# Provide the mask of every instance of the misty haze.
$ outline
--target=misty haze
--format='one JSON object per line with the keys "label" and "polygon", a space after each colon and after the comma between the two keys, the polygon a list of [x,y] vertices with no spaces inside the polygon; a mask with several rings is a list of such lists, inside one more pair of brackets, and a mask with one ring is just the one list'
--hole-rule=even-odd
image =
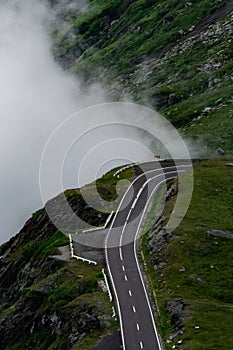
{"label": "misty haze", "polygon": [[[65,26],[62,22],[55,21],[54,11],[45,3],[35,0],[29,2],[22,0],[13,0],[6,3],[0,2],[0,84],[1,98],[0,102],[1,120],[1,148],[1,201],[0,214],[1,230],[0,241],[2,242],[8,239],[10,235],[17,233],[31,213],[42,206],[39,188],[39,168],[40,160],[45,144],[56,127],[71,114],[83,108],[101,102],[105,102],[104,89],[99,85],[92,85],[85,94],[81,93],[80,84],[77,77],[63,71],[55,61],[52,54],[51,33],[56,25]],[[99,164],[96,157],[92,157],[92,163],[95,159],[94,169],[86,167],[81,182],[77,183],[77,165],[90,148],[95,146],[95,137],[93,133],[73,149],[65,162],[63,181],[63,189],[85,184],[114,166],[126,163],[132,160],[121,155],[120,159],[113,161],[109,160]],[[121,137],[121,131],[118,136],[114,130],[107,133],[108,137]],[[137,154],[133,160],[144,159],[144,150],[141,155]],[[77,6],[83,7],[86,3],[82,1]],[[96,142],[100,142],[97,131]],[[66,6],[64,1],[61,6]]]}

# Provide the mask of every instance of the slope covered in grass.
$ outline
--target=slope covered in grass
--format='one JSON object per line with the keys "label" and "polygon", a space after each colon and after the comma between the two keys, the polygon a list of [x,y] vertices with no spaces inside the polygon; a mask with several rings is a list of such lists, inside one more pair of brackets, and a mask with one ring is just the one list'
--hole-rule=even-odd
{"label": "slope covered in grass", "polygon": [[[173,234],[176,238],[170,241],[159,258],[155,257],[154,253],[148,253],[148,236],[144,235],[143,248],[152,281],[158,300],[161,311],[161,329],[165,342],[169,340],[169,336],[176,333],[171,329],[181,330],[170,343],[166,344],[166,349],[171,349],[174,345],[181,349],[227,349],[233,349],[232,325],[233,321],[233,270],[232,266],[233,254],[233,239],[212,236],[207,233],[212,230],[219,230],[233,232],[233,218],[232,214],[233,206],[232,200],[233,190],[232,178],[233,174],[233,167],[227,166],[228,159],[205,161],[194,167],[195,183],[194,192],[190,207],[183,221]],[[173,207],[175,196],[166,205],[164,215],[168,216]],[[153,268],[155,261],[158,267],[157,271]],[[182,345],[177,345],[178,340],[182,340]],[[179,326],[179,318],[184,327]]]}
{"label": "slope covered in grass", "polygon": [[227,153],[233,153],[232,76],[232,13],[233,5],[232,1],[210,0],[193,1],[153,0],[120,1],[116,0],[107,1],[91,0],[86,10],[81,12],[70,12],[63,16],[69,24],[69,28],[55,36],[56,47],[55,54],[64,67],[78,73],[85,83],[99,81],[108,86],[108,90],[112,98],[120,99],[126,95],[138,102],[151,106],[157,109],[185,134],[195,138],[203,139],[213,152],[219,147],[223,148]]}

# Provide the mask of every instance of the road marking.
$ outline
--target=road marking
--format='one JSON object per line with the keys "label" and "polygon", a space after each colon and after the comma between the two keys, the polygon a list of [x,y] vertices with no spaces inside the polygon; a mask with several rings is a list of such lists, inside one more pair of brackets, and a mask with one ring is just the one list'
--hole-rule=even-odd
{"label": "road marking", "polygon": [[[141,271],[139,266],[139,262],[137,256],[137,250],[136,243],[138,235],[142,222],[143,219],[145,215],[145,212],[147,208],[153,194],[156,191],[160,184],[164,182],[164,179],[163,181],[156,185],[149,197],[143,211],[134,239],[134,251],[135,259],[137,264],[138,270],[143,287],[147,302],[150,312],[153,325],[157,340],[159,348],[159,350],[162,350],[161,344],[159,339],[157,329],[155,323],[154,317],[150,303],[149,299],[144,282]],[[141,341],[140,344],[141,350],[143,347],[143,345]],[[166,179],[174,178],[174,176],[171,177],[171,176]],[[177,172],[183,172],[181,171],[177,170],[179,171]],[[142,344],[142,348],[141,346]]]}
{"label": "road marking", "polygon": [[125,270],[125,266],[123,264],[122,269],[124,272]]}
{"label": "road marking", "polygon": [[126,282],[128,279],[126,275],[124,277]]}
{"label": "road marking", "polygon": [[141,187],[137,195],[137,198],[139,198],[144,188],[145,187]]}
{"label": "road marking", "polygon": [[140,340],[140,344],[139,342],[140,345],[140,348],[143,349],[143,344]]}
{"label": "road marking", "polygon": [[120,259],[123,260],[122,254],[122,250],[120,246],[119,251]]}
{"label": "road marking", "polygon": [[[136,182],[142,177],[149,174],[153,173],[160,173],[152,178],[160,177],[161,175],[161,169],[154,169],[152,170],[146,171],[141,174],[137,177],[134,180],[128,188],[124,194],[116,211],[110,227],[106,236],[105,243],[105,253],[107,264],[108,270],[112,284],[115,295],[119,313],[120,327],[121,328],[122,340],[123,350],[125,350],[125,341],[123,325],[122,317],[121,312],[121,308],[118,296],[116,291],[116,287],[114,281],[108,258],[108,242],[110,234],[110,233],[118,215],[123,202],[124,202],[125,198],[130,190],[133,186],[135,182]],[[160,342],[158,336],[156,327],[154,321],[153,314],[151,314],[152,318],[152,320],[156,334],[156,335],[158,342],[159,349],[162,350]],[[189,165],[176,165],[176,167],[172,166],[166,167],[166,170],[175,168],[177,171],[177,168],[187,168],[191,166]],[[147,294],[144,283],[143,284],[143,285],[148,304],[149,303]],[[137,259],[136,260],[139,271],[140,276],[142,281],[142,278],[139,267]],[[147,184],[147,182],[145,182],[142,187],[143,189]],[[138,234],[139,233],[136,233],[136,238]],[[121,255],[121,260],[123,260],[122,257]],[[172,173],[172,171],[169,172]]]}
{"label": "road marking", "polygon": [[139,332],[140,328],[140,327],[138,323],[137,324],[137,329]]}
{"label": "road marking", "polygon": [[133,307],[133,312],[136,313],[136,309],[134,305],[133,305],[132,309]]}
{"label": "road marking", "polygon": [[134,209],[135,206],[137,202],[138,198],[136,197],[131,207],[131,210]]}
{"label": "road marking", "polygon": [[129,295],[132,296],[132,293],[130,289],[129,291]]}
{"label": "road marking", "polygon": [[131,210],[132,212],[131,208],[128,214],[126,220],[126,224],[131,214]]}

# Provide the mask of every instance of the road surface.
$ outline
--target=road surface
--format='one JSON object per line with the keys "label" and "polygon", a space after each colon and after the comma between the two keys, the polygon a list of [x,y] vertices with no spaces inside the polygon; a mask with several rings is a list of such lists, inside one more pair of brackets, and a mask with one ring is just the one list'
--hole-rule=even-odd
{"label": "road surface", "polygon": [[177,177],[178,172],[184,171],[187,167],[184,162],[180,162],[177,168],[171,163],[161,162],[163,169],[154,162],[142,165],[143,170],[137,169],[138,176],[129,187],[124,196],[119,206],[105,240],[105,255],[109,274],[113,288],[117,305],[121,328],[122,342],[124,350],[135,350],[139,349],[152,350],[162,350],[162,345],[156,327],[154,316],[137,257],[136,244],[141,224],[150,198],[153,192],[157,189],[159,185],[170,179]]}

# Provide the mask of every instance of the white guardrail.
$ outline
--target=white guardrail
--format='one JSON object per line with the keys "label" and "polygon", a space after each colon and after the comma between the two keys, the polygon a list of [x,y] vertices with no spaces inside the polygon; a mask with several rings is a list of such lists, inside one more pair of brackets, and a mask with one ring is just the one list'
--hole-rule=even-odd
{"label": "white guardrail", "polygon": [[[105,271],[103,267],[102,271],[104,278],[105,283],[108,291],[110,303],[113,299],[112,294],[110,288],[107,277],[105,273]],[[115,316],[114,314],[113,318]]]}
{"label": "white guardrail", "polygon": [[[90,229],[86,229],[82,231],[82,233],[86,233],[99,230],[104,229],[106,228],[112,217],[114,213],[114,211],[112,211],[108,217],[106,221],[104,226],[91,228]],[[75,233],[78,234],[78,232]]]}
{"label": "white guardrail", "polygon": [[[138,162],[132,163],[128,165],[123,167],[116,171],[113,175],[113,177],[116,177],[116,175],[118,179],[119,178],[119,174],[125,170],[126,170],[133,167],[137,165],[143,164],[149,162],[147,161],[140,161]],[[165,159],[157,158],[152,160],[155,162],[162,161]]]}
{"label": "white guardrail", "polygon": [[113,177],[116,177],[116,175],[119,179],[119,174],[125,170],[126,170],[130,168],[135,166],[136,165],[142,163],[136,162],[138,163],[131,163],[131,164],[119,169],[119,170],[116,171],[113,175]]}
{"label": "white guardrail", "polygon": [[[69,236],[70,244],[70,248],[71,258],[76,258],[74,259],[80,260],[84,262],[89,262],[87,263],[91,264],[97,265],[97,262],[87,259],[81,257],[74,254],[74,250],[72,237],[70,233]],[[109,284],[104,268],[102,268],[102,273],[104,278],[105,284],[107,288],[108,293],[110,302],[112,302],[113,298],[110,288]],[[112,317],[115,317],[116,315],[115,309],[116,308],[112,307],[113,314]]]}
{"label": "white guardrail", "polygon": [[88,262],[86,263],[97,265],[97,262],[95,261],[83,258],[74,254],[73,242],[71,234],[69,234],[70,246],[71,259],[72,258],[76,258],[74,259],[80,260],[84,262]]}

